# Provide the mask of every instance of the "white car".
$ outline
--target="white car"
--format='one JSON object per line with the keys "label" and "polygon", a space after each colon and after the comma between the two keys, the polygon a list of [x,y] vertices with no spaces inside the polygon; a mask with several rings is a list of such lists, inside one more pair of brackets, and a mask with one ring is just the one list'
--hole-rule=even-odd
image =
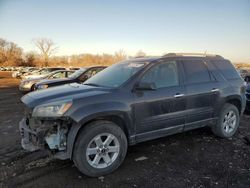
{"label": "white car", "polygon": [[31,72],[39,70],[39,68],[33,67],[19,67],[17,70],[12,73],[12,77],[17,78],[19,78],[23,75],[29,72]]}
{"label": "white car", "polygon": [[57,70],[65,70],[65,68],[57,67],[55,68],[44,68],[37,71],[29,72],[28,72],[21,76],[22,80],[30,79],[34,79],[41,78],[50,73]]}
{"label": "white car", "polygon": [[71,70],[58,70],[50,73],[45,76],[43,74],[43,76],[39,78],[35,78],[31,79],[23,80],[20,82],[19,89],[20,92],[24,93],[32,91],[34,91],[34,87],[36,83],[42,80],[46,81],[54,79],[58,79],[67,78],[73,73],[75,72]]}

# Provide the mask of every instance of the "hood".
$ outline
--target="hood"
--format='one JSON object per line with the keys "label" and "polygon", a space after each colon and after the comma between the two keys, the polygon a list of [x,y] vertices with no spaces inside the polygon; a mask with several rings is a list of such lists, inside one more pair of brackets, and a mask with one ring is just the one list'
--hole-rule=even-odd
{"label": "hood", "polygon": [[73,82],[73,79],[69,78],[61,78],[57,79],[45,79],[41,80],[38,84],[37,82],[37,85],[43,85],[56,83],[65,82],[69,83],[72,79]]}
{"label": "hood", "polygon": [[69,84],[61,86],[55,87],[50,88],[42,90],[38,90],[27,94],[21,98],[21,101],[25,104],[30,108],[32,108],[39,105],[51,102],[54,102],[62,100],[69,100],[69,99],[73,100],[75,99],[88,97],[98,95],[104,94],[110,92],[110,89],[98,87],[90,86],[79,84],[73,83],[75,84]]}

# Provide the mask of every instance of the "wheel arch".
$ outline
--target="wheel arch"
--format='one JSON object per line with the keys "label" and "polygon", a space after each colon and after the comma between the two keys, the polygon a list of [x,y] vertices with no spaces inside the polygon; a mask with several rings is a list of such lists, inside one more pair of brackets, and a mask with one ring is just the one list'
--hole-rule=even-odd
{"label": "wheel arch", "polygon": [[240,115],[242,111],[242,105],[241,98],[238,96],[234,96],[226,98],[226,101],[225,102],[233,105],[236,106],[239,111]]}
{"label": "wheel arch", "polygon": [[115,124],[121,128],[124,132],[127,138],[127,139],[129,143],[130,137],[130,136],[132,133],[131,129],[129,127],[131,126],[131,122],[127,122],[125,118],[127,118],[126,115],[125,115],[121,113],[104,113],[106,114],[101,114],[85,118],[84,120],[80,121],[77,125],[73,125],[72,128],[73,128],[72,132],[73,133],[69,135],[68,140],[68,145],[67,152],[70,158],[72,159],[75,145],[77,139],[81,131],[83,131],[85,127],[91,123],[98,121],[109,121]]}

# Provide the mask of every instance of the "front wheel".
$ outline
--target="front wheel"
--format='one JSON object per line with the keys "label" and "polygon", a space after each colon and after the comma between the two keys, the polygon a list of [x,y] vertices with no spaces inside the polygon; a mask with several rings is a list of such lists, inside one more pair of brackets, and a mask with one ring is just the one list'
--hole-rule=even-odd
{"label": "front wheel", "polygon": [[233,136],[237,130],[239,126],[240,117],[238,108],[234,105],[230,104],[226,103],[228,104],[225,104],[221,111],[219,118],[216,124],[216,125],[213,126],[212,129],[215,135],[216,135],[223,138],[229,138]]}
{"label": "front wheel", "polygon": [[111,122],[107,121],[97,121],[86,126],[80,133],[77,139],[74,150],[74,162],[78,169],[84,174],[91,177],[96,177],[108,174],[112,172],[120,166],[124,159],[126,155],[127,149],[127,140],[126,136],[121,128],[115,124]]}

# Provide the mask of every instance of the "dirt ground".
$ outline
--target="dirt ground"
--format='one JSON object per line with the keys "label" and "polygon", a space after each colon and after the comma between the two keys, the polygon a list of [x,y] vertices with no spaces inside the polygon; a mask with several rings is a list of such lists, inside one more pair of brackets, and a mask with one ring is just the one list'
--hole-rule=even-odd
{"label": "dirt ground", "polygon": [[30,153],[23,151],[20,145],[20,138],[18,128],[18,123],[21,119],[23,115],[23,106],[20,101],[21,94],[18,91],[18,80],[11,78],[11,73],[5,72],[0,72],[0,187],[54,187],[115,187],[184,187],[240,187],[245,188],[250,186],[250,116],[246,114],[242,117],[239,132],[231,139],[221,139],[214,136],[211,132],[209,128],[205,128],[171,136],[140,144],[129,148],[128,153],[124,162],[120,168],[113,173],[104,177],[94,178],[88,178],[80,173],[70,160],[62,161],[53,159],[47,152],[42,151]]}

